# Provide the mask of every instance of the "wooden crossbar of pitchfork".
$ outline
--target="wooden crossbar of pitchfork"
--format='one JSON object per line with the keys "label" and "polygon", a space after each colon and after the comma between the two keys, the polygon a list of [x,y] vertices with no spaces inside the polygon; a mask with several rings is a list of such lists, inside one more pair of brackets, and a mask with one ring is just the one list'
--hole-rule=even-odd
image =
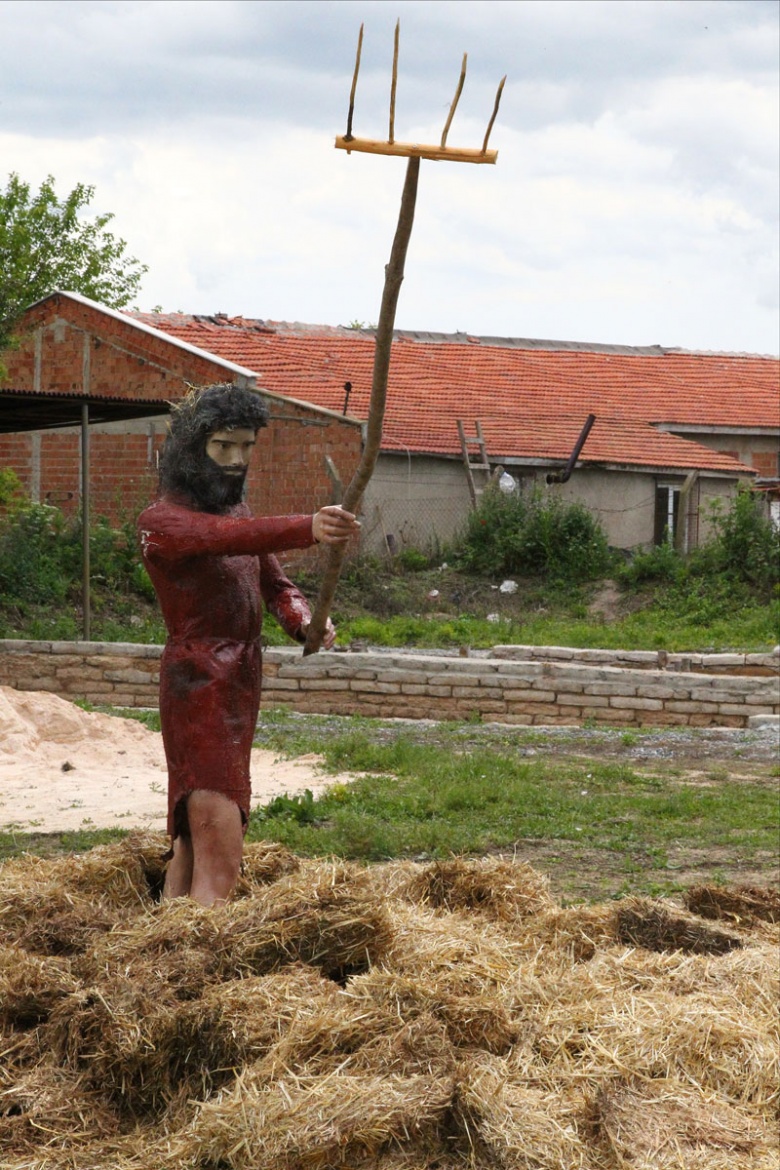
{"label": "wooden crossbar of pitchfork", "polygon": [[[347,511],[357,512],[376,463],[381,443],[394,323],[407,250],[414,219],[420,160],[484,163],[496,163],[497,151],[488,150],[488,142],[496,117],[506,77],[501,79],[481,149],[462,149],[447,146],[447,137],[465,82],[467,57],[464,53],[458,84],[438,146],[395,142],[395,108],[399,47],[399,21],[395,29],[390,105],[389,133],[387,141],[358,138],[351,133],[364,29],[360,28],[350,99],[346,133],[336,138],[335,147],[342,150],[407,157],[408,161],[398,221],[389,262],[385,270],[384,288],[375,337],[375,351],[366,439],[360,463],[340,502]],[[316,653],[321,647],[344,557],[344,546],[330,546],[326,566],[303,652],[305,656]]]}

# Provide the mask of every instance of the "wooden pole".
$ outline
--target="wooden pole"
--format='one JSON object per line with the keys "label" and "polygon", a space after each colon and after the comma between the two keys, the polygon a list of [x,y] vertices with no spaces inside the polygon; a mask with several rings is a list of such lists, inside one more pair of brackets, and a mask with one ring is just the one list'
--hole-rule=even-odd
{"label": "wooden pole", "polygon": [[[357,512],[374,468],[380,450],[395,318],[407,251],[413,225],[420,164],[419,157],[409,157],[397,226],[389,262],[386,267],[383,294],[376,333],[372,385],[365,446],[359,465],[343,497],[342,507],[351,512]],[[328,560],[304,647],[304,657],[316,653],[321,647],[345,553],[344,546],[331,546],[328,551]]]}
{"label": "wooden pole", "polygon": [[90,543],[90,457],[89,434],[89,404],[83,399],[81,409],[81,497],[82,541],[82,627],[83,639],[86,643],[91,640]]}

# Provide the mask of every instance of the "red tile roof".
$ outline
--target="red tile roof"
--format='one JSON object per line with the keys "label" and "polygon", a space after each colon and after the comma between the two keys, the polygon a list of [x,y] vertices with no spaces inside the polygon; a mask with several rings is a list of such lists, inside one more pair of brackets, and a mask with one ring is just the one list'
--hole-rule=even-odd
{"label": "red tile roof", "polygon": [[[393,346],[382,450],[451,455],[460,454],[456,420],[462,418],[469,432],[480,419],[491,459],[567,460],[589,412],[598,416],[580,457],[586,462],[738,472],[742,467],[733,458],[657,428],[654,423],[674,428],[768,429],[780,426],[780,362],[770,357],[631,348],[407,333],[399,332]],[[373,333],[333,327],[282,324],[241,318],[214,318],[175,314],[135,314],[136,318],[185,342],[254,370],[261,388],[340,412],[344,409],[346,381],[352,384],[347,413],[360,419],[367,416],[374,348]]]}

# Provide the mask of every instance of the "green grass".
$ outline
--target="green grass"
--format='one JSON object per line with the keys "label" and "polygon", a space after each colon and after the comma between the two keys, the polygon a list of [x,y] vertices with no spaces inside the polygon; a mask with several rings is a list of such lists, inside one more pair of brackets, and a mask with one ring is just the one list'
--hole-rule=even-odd
{"label": "green grass", "polygon": [[667,611],[652,607],[610,622],[563,616],[532,616],[526,620],[504,619],[494,622],[464,615],[451,619],[438,619],[395,616],[387,619],[359,618],[339,623],[339,639],[344,645],[357,638],[379,646],[417,646],[421,648],[450,647],[466,645],[479,649],[501,644],[555,645],[568,647],[637,650],[665,649],[672,652],[722,652],[730,650],[745,652],[768,652],[780,637],[777,607],[756,605],[735,610],[731,615],[704,620],[671,619]]}
{"label": "green grass", "polygon": [[[279,797],[251,814],[247,840],[276,840],[303,856],[338,856],[368,862],[394,858],[433,859],[457,854],[514,853],[548,874],[563,899],[602,898],[629,892],[669,893],[681,888],[680,871],[705,867],[713,880],[728,880],[747,869],[771,877],[777,859],[778,817],[777,767],[764,761],[739,761],[739,780],[732,779],[737,753],[704,757],[693,731],[685,757],[632,759],[632,752],[658,730],[600,730],[591,744],[578,729],[561,729],[555,738],[539,730],[460,723],[409,723],[356,718],[301,716],[279,709],[263,712],[255,743],[288,757],[319,753],[332,773],[364,773],[351,784],[336,782],[318,799],[309,793]],[[124,835],[120,830],[50,834],[0,833],[0,859],[29,850],[43,855],[83,850]],[[159,728],[157,712],[113,711]]]}
{"label": "green grass", "polygon": [[418,744],[402,737],[389,744],[377,743],[360,729],[324,745],[329,769],[372,773],[349,785],[340,785],[317,800],[269,806],[252,814],[249,835],[278,840],[300,853],[377,860],[407,856],[444,857],[452,853],[481,852],[510,848],[519,838],[563,842],[621,853],[650,852],[659,866],[665,864],[669,846],[699,848],[704,843],[738,848],[742,854],[773,848],[777,838],[777,799],[765,785],[741,785],[736,790],[726,782],[707,790],[640,772],[625,763],[541,759],[525,760],[506,750],[455,753],[446,747]]}
{"label": "green grass", "polygon": [[0,831],[0,862],[24,853],[32,853],[42,857],[47,857],[67,853],[78,853],[85,852],[97,846],[119,840],[128,835],[123,829],[80,830],[55,833],[33,833],[10,829],[5,831]]}
{"label": "green grass", "polygon": [[[654,760],[650,763],[585,755],[587,745],[563,731],[558,754],[544,754],[550,738],[537,731],[486,728],[467,723],[402,725],[373,720],[314,719],[269,711],[261,721],[260,742],[291,756],[318,750],[331,771],[369,773],[349,785],[337,783],[318,799],[310,796],[283,798],[252,813],[248,839],[273,839],[306,856],[333,855],[375,862],[391,858],[433,859],[461,853],[517,852],[553,876],[564,896],[603,897],[627,892],[670,893],[680,888],[679,871],[708,865],[707,856],[717,860],[712,879],[726,880],[739,867],[771,871],[777,860],[778,800],[772,765],[758,765],[734,782],[730,761],[714,760],[702,775],[694,734],[690,761]],[[614,734],[613,755],[627,754],[652,731]]]}

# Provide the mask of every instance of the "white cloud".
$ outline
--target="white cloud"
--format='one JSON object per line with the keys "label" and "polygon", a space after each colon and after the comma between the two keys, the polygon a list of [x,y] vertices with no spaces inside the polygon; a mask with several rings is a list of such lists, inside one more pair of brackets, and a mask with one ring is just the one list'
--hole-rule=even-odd
{"label": "white cloud", "polygon": [[496,168],[425,163],[398,322],[402,327],[728,349],[777,350],[777,81],[771,46],[777,27],[776,6],[753,0],[685,0],[668,3],[598,0],[421,2],[311,3],[145,0],[11,3],[0,8],[6,56],[0,87],[0,160],[34,186],[51,172],[62,195],[79,181],[96,185],[93,210],[115,212],[114,230],[150,268],[140,300],[143,306],[335,323],[376,319],[403,179],[403,161],[333,151],[333,135],[343,131],[359,18],[367,23],[355,125],[356,133],[380,137],[386,128],[393,23],[403,18],[396,136],[436,142],[453,95],[463,49],[469,50],[469,77],[449,139],[451,145],[479,145],[502,71],[510,74],[492,144],[500,149]]}

